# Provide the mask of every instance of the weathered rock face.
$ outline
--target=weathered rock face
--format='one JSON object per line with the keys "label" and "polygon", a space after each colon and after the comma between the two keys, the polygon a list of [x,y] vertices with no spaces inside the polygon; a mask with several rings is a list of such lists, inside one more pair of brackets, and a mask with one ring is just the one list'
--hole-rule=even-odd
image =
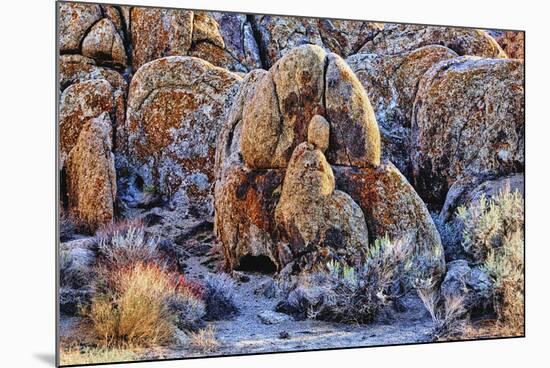
{"label": "weathered rock face", "polygon": [[103,19],[94,24],[83,40],[82,43],[82,55],[109,63],[122,67],[126,66],[127,61],[126,54],[122,38],[115,27],[111,20],[107,18],[103,18]]}
{"label": "weathered rock face", "polygon": [[357,76],[367,93],[374,110],[381,134],[382,150],[382,156],[395,164],[406,177],[411,178],[411,171],[410,154],[411,150],[410,137],[411,113],[420,78],[432,66],[441,61],[453,58],[458,56],[455,52],[443,46],[435,45],[428,45],[415,50],[393,55],[360,53],[347,58],[346,61]]}
{"label": "weathered rock face", "polygon": [[130,10],[131,28],[132,52],[132,59],[133,69],[137,70],[143,65],[148,62],[165,56],[178,55],[186,55],[191,46],[192,40],[193,12],[184,10],[134,7]]}
{"label": "weathered rock face", "polygon": [[384,163],[375,168],[335,167],[336,187],[350,195],[358,204],[364,213],[371,240],[387,235],[391,240],[406,242],[407,247],[413,247],[415,256],[413,270],[425,276],[433,275],[437,277],[443,274],[445,265],[444,254],[439,234],[427,209],[421,199],[403,175],[390,163]]}
{"label": "weathered rock face", "polygon": [[[369,237],[383,236],[404,237],[424,255],[422,267],[435,278],[442,274],[444,266],[440,239],[426,207],[403,176],[392,165],[378,166],[380,158],[377,123],[367,96],[354,74],[336,54],[327,55],[317,46],[309,45],[297,48],[288,53],[268,71],[254,71],[245,77],[217,144],[215,199],[215,231],[223,246],[228,267],[237,269],[252,259],[268,259],[275,269],[287,274],[323,267],[329,259],[338,259],[351,264],[358,260],[368,247]],[[342,177],[342,187],[336,186],[333,171]],[[326,66],[326,73],[316,72],[321,66]],[[295,83],[286,82],[294,77]]]}
{"label": "weathered rock face", "polygon": [[74,147],[68,155],[66,165],[67,194],[69,211],[80,221],[91,230],[95,230],[99,226],[112,221],[114,217],[114,203],[116,196],[116,178],[114,164],[114,156],[112,152],[112,133],[111,122],[108,114],[104,113],[98,117],[91,119],[82,129]]}
{"label": "weathered rock face", "polygon": [[381,24],[359,21],[335,20],[277,16],[263,15],[253,16],[252,26],[259,36],[260,50],[265,68],[271,67],[283,56],[296,47],[306,44],[312,44],[320,46],[343,57],[350,55],[358,51],[365,43],[373,38],[382,28]]}
{"label": "weathered rock face", "polygon": [[[235,71],[246,72],[260,66],[259,61],[259,56],[251,29],[245,15],[222,15],[208,12],[173,9],[165,9],[133,7],[131,11],[131,24],[133,67],[135,71],[147,62],[167,56],[183,56],[187,55],[201,58],[215,65]],[[218,20],[222,21],[223,28],[219,25]]]}
{"label": "weathered rock face", "polygon": [[61,52],[76,52],[80,50],[81,41],[91,26],[102,18],[102,13],[100,5],[79,3],[63,3],[59,5],[59,48]]}
{"label": "weathered rock face", "polygon": [[61,96],[60,103],[60,167],[63,167],[66,159],[70,152],[76,144],[83,127],[89,122],[89,119],[97,117],[105,113],[109,114],[114,108],[112,89],[111,85],[105,80],[101,79],[97,79],[74,84],[67,88]]}
{"label": "weathered rock face", "polygon": [[335,179],[331,168],[321,151],[314,148],[311,144],[304,142],[295,149],[287,169],[280,199],[275,212],[275,219],[281,231],[280,237],[283,242],[288,244],[293,259],[299,258],[297,261],[301,270],[310,269],[331,259],[344,260],[349,264],[353,264],[360,260],[361,251],[368,248],[368,232],[363,213],[357,204],[345,192],[335,191]]}
{"label": "weathered rock face", "polygon": [[360,50],[361,53],[369,53],[395,55],[407,51],[411,51],[423,46],[432,45],[443,45],[453,50],[459,55],[471,55],[489,58],[505,58],[506,55],[496,41],[484,31],[480,30],[454,27],[430,26],[398,24],[389,24],[370,41],[365,44]]}
{"label": "weathered rock face", "polygon": [[225,117],[225,113],[229,108],[240,82],[240,77],[224,69],[218,68],[203,60],[191,57],[174,56],[156,60],[145,65],[135,74],[129,87],[127,117],[124,136],[127,136],[128,157],[146,187],[153,187],[156,191],[170,196],[181,190],[183,195],[204,215],[211,211],[211,201],[216,137],[220,131]]}
{"label": "weathered rock face", "polygon": [[61,54],[80,54],[94,59],[98,63],[123,69],[127,63],[126,49],[124,44],[125,32],[126,27],[123,23],[119,8],[114,6],[78,3],[61,3],[59,7],[59,50]]}
{"label": "weathered rock face", "polygon": [[212,12],[211,14],[218,23],[219,29],[227,51],[234,59],[239,61],[243,68],[235,68],[236,71],[241,71],[257,69],[262,67],[259,48],[254,35],[252,27],[247,15],[243,14],[229,13],[222,13]]}
{"label": "weathered rock face", "polygon": [[243,112],[242,151],[244,160],[249,168],[281,168],[286,166],[294,148],[306,139],[308,123],[313,116],[324,112],[323,102],[325,53],[322,49],[312,46],[295,48],[276,64],[268,73],[264,74],[257,87],[256,93],[244,103]]}
{"label": "weathered rock face", "polygon": [[327,59],[328,65],[326,70],[325,93],[326,117],[331,123],[331,135],[330,144],[327,154],[327,158],[331,164],[360,166],[378,165],[380,161],[380,133],[373,110],[368,97],[357,78],[343,59],[334,54],[328,54]]}
{"label": "weathered rock face", "polygon": [[248,170],[243,167],[232,167],[225,172],[223,179],[216,183],[215,192],[215,225],[217,237],[224,246],[224,255],[227,269],[240,269],[242,260],[253,258],[265,257],[271,261],[274,266],[279,264],[277,248],[277,227],[275,221],[275,209],[279,199],[285,171],[276,169],[258,170]]}
{"label": "weathered rock face", "polygon": [[[80,55],[61,55],[59,63],[59,82],[62,93],[60,107],[61,162],[61,168],[65,158],[77,137],[81,127],[89,117],[98,117],[101,112],[108,112],[116,130],[115,151],[125,152],[126,147],[121,145],[127,141],[122,130],[126,112],[126,104],[127,82],[121,74],[115,70],[104,67],[97,66],[94,60]],[[112,103],[108,99],[107,88],[112,94]],[[65,102],[67,94],[73,97]],[[69,142],[62,143],[67,137]],[[80,86],[84,81],[89,83]],[[72,90],[67,88],[74,85]]]}
{"label": "weathered rock face", "polygon": [[486,175],[503,175],[516,172],[522,172],[524,167],[524,112],[523,63],[518,60],[481,59],[470,57],[461,57],[439,63],[426,72],[420,81],[412,115],[412,128],[413,150],[412,162],[415,187],[426,202],[438,207],[442,205],[449,187],[461,177]]}
{"label": "weathered rock face", "polygon": [[440,213],[440,218],[444,221],[452,220],[459,206],[467,206],[471,203],[478,200],[484,195],[488,198],[494,197],[505,190],[512,192],[518,191],[523,197],[525,184],[523,172],[502,177],[493,178],[475,177],[466,177],[455,181],[448,191],[443,207]]}
{"label": "weathered rock face", "polygon": [[360,83],[342,59],[334,54],[326,54],[319,46],[307,45],[293,49],[277,62],[270,71],[262,75],[256,87],[256,91],[243,103],[242,144],[243,159],[249,168],[285,168],[296,145],[306,140],[308,124],[313,116],[326,114],[332,132],[327,157],[331,164],[376,165],[379,161],[379,133],[373,111],[365,92]]}
{"label": "weathered rock face", "polygon": [[507,31],[487,31],[497,42],[502,48],[508,56],[509,58],[518,59],[524,59],[525,45],[525,32]]}

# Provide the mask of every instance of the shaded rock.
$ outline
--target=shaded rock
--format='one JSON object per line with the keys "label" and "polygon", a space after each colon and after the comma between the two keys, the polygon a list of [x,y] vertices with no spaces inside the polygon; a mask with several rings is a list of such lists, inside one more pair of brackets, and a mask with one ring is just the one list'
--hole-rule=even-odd
{"label": "shaded rock", "polygon": [[380,134],[374,113],[368,97],[360,82],[344,60],[334,54],[329,54],[327,60],[325,96],[326,110],[326,117],[331,125],[330,145],[326,157],[331,164],[360,166],[375,165],[380,164]]}
{"label": "shaded rock", "polygon": [[392,55],[416,49],[423,46],[432,45],[443,45],[453,50],[459,55],[471,55],[490,58],[506,58],[506,55],[496,41],[484,31],[473,29],[454,27],[432,26],[401,24],[386,24],[381,32],[378,32],[374,38],[363,46],[360,50],[361,53],[387,54]]}
{"label": "shaded rock", "polygon": [[364,213],[371,241],[386,235],[393,241],[403,241],[414,249],[412,271],[425,277],[433,277],[437,280],[444,272],[444,254],[439,234],[424,203],[403,175],[390,163],[385,163],[376,168],[334,167],[337,189],[347,192],[358,204]]}
{"label": "shaded rock", "polygon": [[291,50],[305,44],[312,44],[320,46],[327,50],[345,57],[355,52],[369,40],[373,38],[382,28],[381,24],[359,21],[336,20],[264,15],[253,16],[252,26],[258,35],[260,51],[265,69],[273,66],[277,61]]}
{"label": "shaded rock", "polygon": [[128,137],[128,156],[137,173],[143,182],[144,187],[154,186],[159,193],[172,196],[179,192],[186,207],[193,206],[201,213],[210,213],[214,163],[215,143],[228,109],[239,85],[241,78],[234,74],[197,58],[176,56],[156,60],[145,65],[136,72],[129,88],[127,117],[124,135]]}
{"label": "shaded rock", "polygon": [[329,146],[330,126],[324,117],[319,115],[315,115],[311,120],[308,127],[308,143],[312,144],[314,147],[324,153]]}
{"label": "shaded rock", "polygon": [[300,270],[316,268],[320,262],[324,265],[330,259],[344,260],[349,264],[353,264],[360,260],[361,250],[366,250],[368,245],[368,232],[363,213],[358,205],[345,192],[335,191],[335,182],[332,170],[321,151],[317,150],[310,144],[304,142],[295,149],[286,172],[281,196],[275,212],[275,218],[280,231],[281,240],[288,244],[294,259],[298,258]]}
{"label": "shaded rock", "polygon": [[103,19],[94,24],[83,40],[82,43],[82,54],[106,64],[124,67],[127,62],[126,53],[123,41],[120,35],[111,20],[104,18]]}
{"label": "shaded rock", "polygon": [[255,294],[260,294],[267,298],[273,298],[277,296],[279,290],[277,286],[277,285],[273,279],[269,279],[259,285],[257,289],[253,290]]}
{"label": "shaded rock", "polygon": [[243,259],[247,256],[257,258],[262,256],[268,258],[275,265],[279,264],[277,255],[276,230],[276,224],[274,219],[275,207],[279,198],[284,174],[284,170],[256,170],[252,171],[239,167],[235,167],[224,175],[223,180],[216,184],[215,193],[215,230],[218,238],[224,246],[224,255],[226,267],[230,269],[239,268]]}
{"label": "shaded rock", "polygon": [[257,69],[262,67],[259,48],[255,39],[251,23],[250,23],[246,14],[210,12],[218,23],[220,33],[223,39],[227,51],[235,60],[239,60],[243,67],[237,67],[233,70],[241,71]]}
{"label": "shaded rock", "polygon": [[83,127],[88,123],[90,119],[98,117],[103,114],[110,114],[114,109],[113,93],[110,83],[103,79],[96,79],[74,84],[64,90],[60,99],[59,125],[60,131],[60,167],[63,167],[66,159],[70,152],[76,144]]}
{"label": "shaded rock", "polygon": [[432,66],[440,61],[457,57],[455,52],[443,46],[435,45],[429,45],[415,50],[393,55],[360,53],[349,57],[346,61],[357,76],[364,88],[375,112],[376,119],[380,128],[382,148],[382,156],[395,164],[406,177],[411,178],[411,167],[410,158],[411,148],[410,137],[411,113],[419,81],[423,74]]}
{"label": "shaded rock", "polygon": [[227,118],[220,133],[217,138],[215,164],[216,179],[217,183],[222,181],[228,170],[232,170],[236,167],[244,167],[244,164],[241,145],[243,110],[245,102],[249,100],[256,94],[256,90],[259,83],[268,72],[263,70],[254,70],[246,75],[243,80],[240,88],[234,99],[234,102],[227,114]]}
{"label": "shaded rock", "polygon": [[507,59],[482,59],[471,57],[461,57],[439,63],[427,71],[420,81],[412,115],[412,129],[413,151],[412,162],[415,187],[424,200],[435,207],[441,206],[449,187],[461,177],[488,175],[505,175],[510,173],[524,171],[524,83],[523,65],[522,61]]}
{"label": "shaded rock", "polygon": [[452,220],[459,206],[467,206],[471,203],[477,201],[484,195],[488,198],[492,198],[505,190],[510,190],[511,192],[518,191],[523,197],[525,185],[523,173],[494,178],[488,177],[467,177],[455,181],[448,191],[443,207],[439,215],[443,221],[448,221]]}
{"label": "shaded rock", "polygon": [[126,20],[123,14],[129,12],[129,7],[120,5],[121,6],[107,5],[101,5],[103,12],[104,17],[110,20],[115,27],[120,36],[124,38],[126,29],[129,30],[129,25]]}
{"label": "shaded rock", "polygon": [[92,291],[88,289],[81,289],[63,288],[59,288],[59,304],[61,313],[67,315],[75,315],[79,312],[81,308],[86,306],[90,304],[92,296]]}
{"label": "shaded rock", "polygon": [[195,11],[193,14],[193,27],[192,42],[196,44],[202,41],[207,41],[212,43],[212,44],[221,48],[225,47],[224,41],[220,33],[217,21],[208,13],[204,11]]}
{"label": "shaded rock", "polygon": [[114,70],[96,65],[96,63],[93,59],[80,55],[61,55],[59,61],[59,77],[60,89],[63,91],[72,84],[79,83],[90,80],[100,79],[104,79],[108,81],[114,89],[119,90],[126,91],[127,87],[127,83],[123,76],[118,72]]}
{"label": "shaded rock", "polygon": [[487,31],[496,41],[502,48],[509,58],[518,59],[524,59],[525,49],[525,32],[519,31]]}
{"label": "shaded rock", "polygon": [[441,293],[445,299],[463,298],[465,308],[475,317],[491,311],[493,300],[493,284],[489,276],[477,267],[471,268],[465,260],[457,260],[447,264],[447,272],[441,286]]}
{"label": "shaded rock", "polygon": [[83,127],[74,147],[70,152],[67,158],[67,188],[68,206],[71,213],[88,228],[94,230],[99,226],[114,220],[114,203],[116,196],[116,178],[114,166],[114,156],[112,152],[112,128],[109,116],[105,113],[92,119]]}
{"label": "shaded rock", "polygon": [[279,336],[278,334],[279,339],[288,339],[290,338],[290,334],[286,331],[283,331],[279,332]]}
{"label": "shaded rock", "polygon": [[262,312],[261,312],[257,315],[260,320],[262,324],[269,325],[280,324],[280,323],[292,320],[289,316],[285,314],[267,310]]}
{"label": "shaded rock", "polygon": [[96,242],[94,238],[84,238],[61,243],[59,247],[59,274],[60,286],[64,287],[77,289],[90,286],[91,278],[93,274],[92,265],[93,267],[96,257]]}
{"label": "shaded rock", "polygon": [[60,52],[79,52],[82,39],[93,25],[102,18],[102,13],[100,5],[95,4],[77,3],[60,3],[58,8],[59,20],[59,35],[58,39]]}

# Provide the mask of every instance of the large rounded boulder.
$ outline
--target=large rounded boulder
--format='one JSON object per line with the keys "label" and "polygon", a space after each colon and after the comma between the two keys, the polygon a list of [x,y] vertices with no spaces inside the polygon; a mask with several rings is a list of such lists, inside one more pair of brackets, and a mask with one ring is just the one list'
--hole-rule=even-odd
{"label": "large rounded boulder", "polygon": [[441,61],[451,59],[458,56],[454,51],[444,46],[436,45],[427,45],[411,51],[406,51],[395,55],[364,53],[359,53],[351,56],[345,60],[354,72],[365,89],[374,110],[381,134],[382,155],[396,165],[403,174],[410,178],[412,170],[410,159],[411,148],[410,135],[412,109],[419,82],[425,72],[434,65]]}
{"label": "large rounded boulder", "polygon": [[394,55],[407,51],[411,51],[423,46],[432,45],[442,45],[451,49],[459,55],[469,55],[490,58],[507,58],[506,54],[495,40],[486,32],[482,30],[467,28],[436,26],[431,26],[404,24],[390,24],[384,26],[383,30],[377,33],[375,37],[364,45],[359,51],[362,53],[370,53]]}
{"label": "large rounded boulder", "polygon": [[131,165],[139,178],[140,187],[151,188],[163,195],[172,196],[179,192],[185,199],[192,206],[202,215],[207,215],[211,212],[212,186],[214,170],[215,143],[228,109],[241,80],[239,76],[224,69],[216,67],[206,61],[192,57],[174,56],[156,60],[142,66],[135,74],[129,87],[127,117],[124,128],[127,139],[127,154]]}
{"label": "large rounded boulder", "polygon": [[437,63],[425,73],[420,82],[414,105],[412,119],[412,162],[415,187],[425,201],[437,208],[443,204],[447,191],[456,180],[465,177],[488,175],[499,176],[524,171],[524,67],[522,61],[509,59],[484,59],[473,57],[461,57]]}

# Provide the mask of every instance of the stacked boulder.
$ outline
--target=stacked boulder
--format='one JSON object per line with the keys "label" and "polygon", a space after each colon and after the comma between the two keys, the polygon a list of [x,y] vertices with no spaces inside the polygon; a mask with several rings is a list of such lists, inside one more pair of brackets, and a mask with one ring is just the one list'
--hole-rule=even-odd
{"label": "stacked boulder", "polygon": [[215,231],[224,248],[227,267],[235,269],[263,265],[267,259],[278,271],[293,273],[321,268],[330,260],[338,260],[352,265],[358,263],[371,242],[386,235],[396,241],[405,241],[413,250],[413,262],[437,279],[445,270],[440,238],[426,208],[410,184],[390,162],[381,161],[379,128],[368,97],[359,80],[342,58],[317,46],[305,45],[291,50],[267,71],[255,71],[245,77],[218,142],[216,157],[215,208]]}
{"label": "stacked boulder", "polygon": [[62,191],[61,196],[62,204],[83,230],[94,231],[100,226],[112,221],[115,217],[115,202],[117,191],[114,154],[120,126],[125,119],[127,84],[122,71],[127,67],[128,61],[125,45],[126,33],[126,26],[121,9],[113,6],[75,3],[64,3],[59,5],[59,50],[61,54],[59,61],[59,85],[60,89],[59,128],[60,133],[59,168],[61,172]]}

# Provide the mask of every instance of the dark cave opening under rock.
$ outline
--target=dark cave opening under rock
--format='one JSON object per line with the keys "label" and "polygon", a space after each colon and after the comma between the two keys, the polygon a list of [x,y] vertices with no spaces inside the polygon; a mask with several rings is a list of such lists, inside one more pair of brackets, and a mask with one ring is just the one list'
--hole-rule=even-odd
{"label": "dark cave opening under rock", "polygon": [[263,255],[255,256],[250,255],[246,255],[240,259],[239,267],[236,268],[237,271],[255,272],[265,274],[273,274],[277,271],[277,267],[269,257]]}

